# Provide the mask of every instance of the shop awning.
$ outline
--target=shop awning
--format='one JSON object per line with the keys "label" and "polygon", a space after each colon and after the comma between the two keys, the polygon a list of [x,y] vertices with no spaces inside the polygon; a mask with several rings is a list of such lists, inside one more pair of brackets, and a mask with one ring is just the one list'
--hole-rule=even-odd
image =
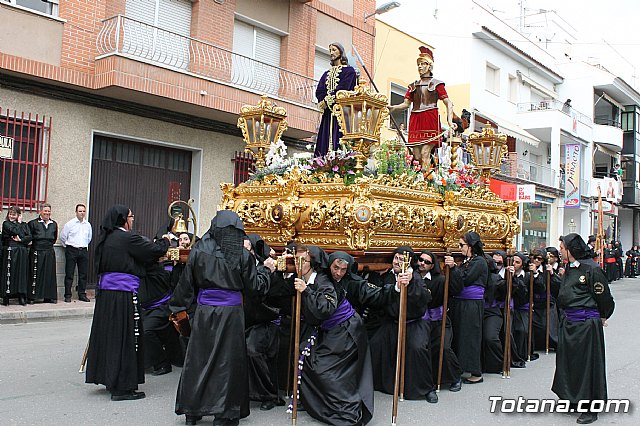
{"label": "shop awning", "polygon": [[540,143],[539,139],[516,124],[502,118],[486,114],[474,108],[474,113],[492,122],[497,124],[499,133],[503,133],[516,139],[529,144],[535,147],[538,147]]}

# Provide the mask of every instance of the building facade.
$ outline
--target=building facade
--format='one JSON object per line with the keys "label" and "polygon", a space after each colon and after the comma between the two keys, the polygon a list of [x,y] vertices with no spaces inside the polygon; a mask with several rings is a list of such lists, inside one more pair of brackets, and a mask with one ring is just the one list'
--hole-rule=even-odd
{"label": "building facade", "polygon": [[36,215],[39,203],[49,202],[60,227],[73,216],[76,203],[86,203],[96,237],[105,209],[116,203],[129,205],[136,215],[136,229],[151,237],[167,220],[166,207],[171,200],[193,198],[195,210],[202,223],[199,233],[205,232],[220,200],[219,183],[233,181],[235,153],[244,151],[244,143],[235,123],[242,104],[256,104],[263,93],[288,110],[288,129],[282,138],[288,142],[305,141],[315,135],[319,120],[314,94],[318,71],[328,68],[328,44],[337,40],[347,47],[354,45],[369,68],[373,68],[374,20],[364,23],[364,16],[376,10],[374,0],[305,1],[301,0],[193,0],[64,0],[48,2],[25,0],[0,1],[0,20],[3,24],[0,47],[0,134],[13,140],[12,156],[1,160],[4,172],[2,206],[17,205],[26,209],[28,219]]}

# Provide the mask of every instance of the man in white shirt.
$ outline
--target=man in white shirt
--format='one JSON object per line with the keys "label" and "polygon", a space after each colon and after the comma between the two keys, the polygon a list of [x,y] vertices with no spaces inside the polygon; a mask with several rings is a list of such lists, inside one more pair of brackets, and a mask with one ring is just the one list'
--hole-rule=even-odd
{"label": "man in white shirt", "polygon": [[92,229],[90,223],[85,219],[86,213],[86,206],[83,204],[77,204],[75,211],[77,216],[65,224],[60,235],[60,239],[65,248],[65,291],[64,298],[67,303],[71,302],[71,288],[73,281],[76,264],[78,271],[78,283],[77,287],[78,297],[79,301],[89,302],[86,292],[86,287],[88,264],[88,246],[92,238]]}

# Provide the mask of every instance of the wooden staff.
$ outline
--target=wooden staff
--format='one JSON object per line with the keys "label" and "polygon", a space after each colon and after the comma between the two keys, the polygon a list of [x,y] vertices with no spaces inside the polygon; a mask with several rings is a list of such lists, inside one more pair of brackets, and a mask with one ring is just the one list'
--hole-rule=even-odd
{"label": "wooden staff", "polygon": [[[437,392],[441,391],[440,390],[443,366],[445,339],[448,303],[448,297],[450,274],[450,269],[449,265],[445,265],[445,273],[444,290],[442,310],[443,310],[442,319],[440,340],[439,357],[437,379]],[[449,256],[451,255],[450,249],[447,249],[446,255]]]}
{"label": "wooden staff", "polygon": [[293,351],[294,345],[294,337],[295,331],[294,314],[296,310],[296,297],[292,295],[291,300],[291,313],[290,330],[289,347],[289,359],[287,375],[286,396],[290,395],[289,391],[291,390],[290,385],[292,384],[291,379],[291,369],[293,360],[295,360],[295,351]]}
{"label": "wooden staff", "polygon": [[[533,296],[534,276],[534,272],[530,270],[529,295],[529,307],[528,314],[529,312],[528,325],[528,335],[527,348],[528,352],[527,356],[527,360],[531,362],[532,343],[533,327]],[[533,262],[533,256],[529,259]]]}
{"label": "wooden staff", "polygon": [[[400,287],[400,303],[399,308],[398,331],[397,347],[396,366],[392,413],[392,426],[397,426],[398,400],[403,400],[403,395],[399,395],[403,393],[404,381],[404,369],[406,328],[406,312],[407,290],[406,286],[402,285]],[[408,266],[410,254],[405,251],[402,266],[401,273],[405,273]]]}
{"label": "wooden staff", "polygon": [[[511,313],[510,308],[512,293],[512,281],[513,275],[508,268],[505,272],[506,276],[506,286],[507,286],[505,298],[504,317],[504,337],[505,341],[504,345],[503,362],[503,373],[502,377],[507,379],[510,378],[511,358]],[[508,252],[507,257],[507,267],[512,266],[512,261],[513,257]]]}
{"label": "wooden staff", "polygon": [[[292,425],[295,426],[297,421],[298,384],[298,374],[299,368],[298,363],[299,357],[300,335],[301,307],[301,293],[296,290],[294,319],[295,323],[294,330],[294,345],[292,353],[293,355],[293,361],[291,364],[293,368],[292,404]],[[297,256],[296,261],[297,277],[304,280],[302,272],[302,267],[305,261],[305,256]]]}
{"label": "wooden staff", "polygon": [[[546,323],[545,342],[546,354],[549,354],[550,327],[550,314],[551,284],[551,270],[547,268],[547,286],[546,291],[547,295],[546,304]],[[547,265],[550,265],[550,261],[551,253],[547,253]]]}
{"label": "wooden staff", "polygon": [[80,367],[78,372],[81,374],[85,372],[87,359],[88,355],[89,344],[89,340],[88,340],[82,357]]}

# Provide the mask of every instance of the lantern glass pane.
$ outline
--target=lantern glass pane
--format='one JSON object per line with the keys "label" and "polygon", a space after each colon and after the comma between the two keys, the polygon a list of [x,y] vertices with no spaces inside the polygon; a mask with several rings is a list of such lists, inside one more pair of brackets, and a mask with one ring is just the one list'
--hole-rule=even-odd
{"label": "lantern glass pane", "polygon": [[352,131],[352,117],[351,106],[349,105],[344,105],[342,108],[344,122],[345,126],[344,133],[351,133]]}

